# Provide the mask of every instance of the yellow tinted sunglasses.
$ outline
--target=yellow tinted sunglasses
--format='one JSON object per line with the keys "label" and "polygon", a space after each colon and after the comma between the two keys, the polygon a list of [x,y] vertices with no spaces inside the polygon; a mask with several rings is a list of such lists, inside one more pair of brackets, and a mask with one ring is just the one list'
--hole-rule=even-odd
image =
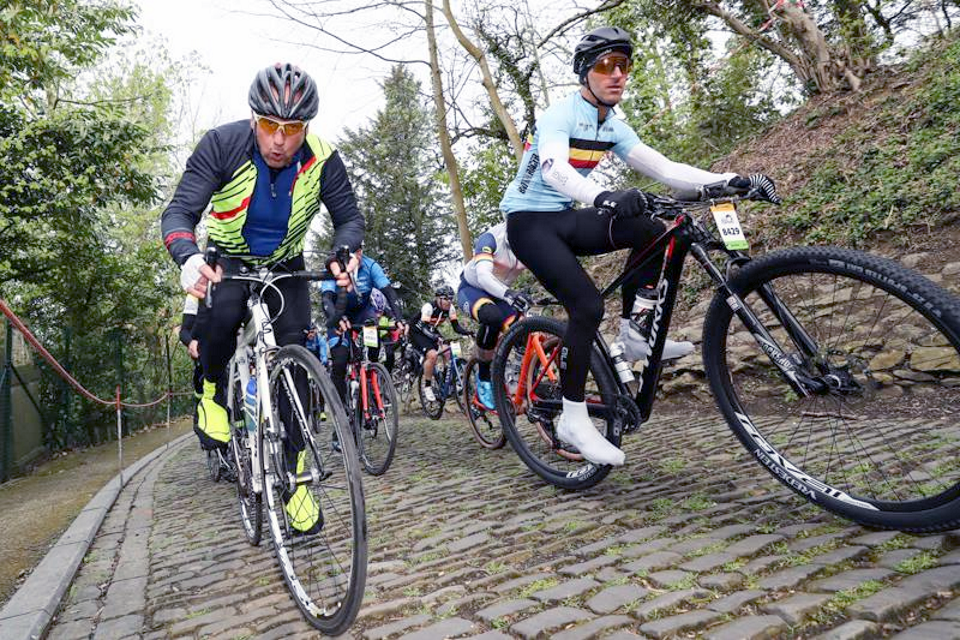
{"label": "yellow tinted sunglasses", "polygon": [[305,128],[307,123],[304,121],[292,121],[286,122],[280,121],[264,116],[254,114],[254,118],[261,131],[269,135],[273,135],[279,130],[286,136],[292,136],[301,133]]}

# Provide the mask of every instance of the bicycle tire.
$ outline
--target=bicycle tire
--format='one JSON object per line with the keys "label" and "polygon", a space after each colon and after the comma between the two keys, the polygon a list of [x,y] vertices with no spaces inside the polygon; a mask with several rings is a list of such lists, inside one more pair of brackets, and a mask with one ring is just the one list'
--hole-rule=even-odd
{"label": "bicycle tire", "polygon": [[[363,597],[367,567],[367,529],[360,467],[349,424],[343,405],[326,371],[311,353],[300,345],[282,347],[274,356],[268,391],[271,395],[273,414],[260,430],[261,467],[268,524],[278,562],[291,596],[308,622],[323,633],[334,636],[343,633],[355,620]],[[284,501],[292,492],[291,476],[310,477],[309,486],[324,520],[319,533],[307,535],[295,533],[287,517]],[[292,404],[290,424],[280,424],[279,403],[285,399]],[[321,408],[309,405],[322,397],[327,420],[320,424]],[[331,429],[339,437],[339,447],[333,447],[325,440],[332,437]],[[295,435],[303,439],[302,456],[293,443]],[[296,383],[306,386],[305,393],[297,394]]]}
{"label": "bicycle tire", "polygon": [[222,467],[219,452],[215,449],[206,449],[206,465],[208,476],[214,483],[218,483],[222,477]]}
{"label": "bicycle tire", "polygon": [[438,420],[442,417],[446,398],[440,388],[440,377],[434,369],[434,381],[433,388],[435,400],[430,402],[425,398],[424,393],[425,386],[424,379],[425,374],[421,374],[418,378],[418,394],[422,410],[425,416],[433,420]]}
{"label": "bicycle tire", "polygon": [[250,436],[255,434],[247,431],[244,413],[244,393],[237,377],[233,385],[234,391],[228,411],[231,418],[233,435],[231,442],[236,468],[236,480],[238,507],[242,526],[248,542],[254,546],[258,546],[262,538],[263,511],[262,504],[263,494],[255,492],[253,486],[253,471],[250,453]]}
{"label": "bicycle tire", "polygon": [[[368,363],[367,368],[368,401],[372,418],[366,419],[361,401],[355,408],[355,425],[360,459],[367,473],[376,476],[382,475],[390,466],[396,450],[399,419],[399,408],[395,390],[389,374],[384,366],[378,363]],[[383,416],[378,416],[379,412],[376,406],[376,393],[375,388],[379,388],[379,394],[383,404]]]}
{"label": "bicycle tire", "polygon": [[[514,324],[500,341],[493,360],[492,379],[498,414],[506,438],[526,466],[550,484],[567,490],[582,490],[596,485],[609,474],[612,466],[592,464],[556,437],[555,423],[562,407],[556,351],[560,348],[566,326],[553,318],[530,316]],[[616,407],[617,387],[598,350],[594,347],[591,355],[585,395],[595,426],[600,423],[599,431],[615,446],[620,446],[621,430],[616,411],[603,409]],[[538,336],[547,346],[548,362],[539,361],[527,371],[526,384],[533,387],[533,396],[528,387],[519,410],[508,394],[518,388],[527,341],[529,336]],[[545,374],[553,377],[544,381]]]}
{"label": "bicycle tire", "polygon": [[455,358],[453,362],[452,375],[453,394],[460,411],[463,415],[467,415],[467,406],[464,401],[464,373],[467,361],[462,358]]}
{"label": "bicycle tire", "polygon": [[[705,318],[703,350],[705,370],[721,413],[742,444],[767,471],[801,497],[838,515],[870,527],[923,533],[947,530],[960,526],[960,466],[958,459],[957,417],[960,413],[960,302],[937,285],[891,260],[851,250],[827,247],[786,249],[747,263],[728,283],[758,317],[800,373],[825,383],[812,395],[797,394],[741,322],[732,322],[734,314],[724,292],[716,295]],[[767,284],[819,346],[815,353],[805,354],[757,293]]]}
{"label": "bicycle tire", "polygon": [[506,442],[506,438],[496,413],[483,406],[477,397],[477,389],[479,362],[476,358],[472,358],[468,361],[464,374],[464,385],[462,401],[467,410],[466,412],[474,437],[481,446],[488,449],[498,449],[503,447]]}

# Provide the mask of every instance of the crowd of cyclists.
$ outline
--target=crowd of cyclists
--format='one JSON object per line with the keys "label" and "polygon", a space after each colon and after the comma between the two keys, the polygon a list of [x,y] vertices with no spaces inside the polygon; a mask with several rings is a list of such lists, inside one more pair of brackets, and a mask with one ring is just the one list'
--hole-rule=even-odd
{"label": "crowd of cyclists", "polygon": [[[591,344],[604,312],[599,292],[577,258],[629,249],[628,261],[664,231],[662,223],[646,214],[647,200],[637,189],[610,190],[588,176],[604,156],[610,152],[639,173],[682,193],[696,193],[702,186],[723,181],[732,188],[754,187],[771,199],[777,198],[773,181],[760,174],[714,173],[672,161],[645,144],[616,111],[631,71],[633,47],[629,34],[618,27],[602,27],[588,32],[576,46],[572,64],[579,88],[541,113],[526,142],[524,154],[500,204],[503,220],[477,236],[473,256],[462,269],[457,290],[442,283],[420,309],[407,317],[385,268],[363,251],[365,223],[338,150],[309,129],[321,106],[316,83],[306,72],[290,64],[272,65],[258,72],[249,90],[250,118],[216,127],[205,134],[191,155],[161,222],[164,244],[181,269],[181,284],[189,294],[181,336],[196,361],[197,414],[195,428],[203,447],[222,447],[230,438],[223,377],[245,314],[246,291],[240,283],[220,280],[222,275],[262,267],[291,271],[305,268],[304,251],[308,225],[324,204],[333,226],[330,252],[323,265],[337,278],[321,284],[322,322],[313,318],[309,284],[299,279],[285,280],[263,295],[274,317],[277,345],[307,345],[327,367],[341,398],[346,392],[345,377],[351,328],[374,323],[383,338],[385,364],[392,370],[398,357],[397,345],[408,341],[422,362],[425,400],[434,400],[433,375],[443,339],[440,330],[447,322],[456,334],[473,337],[478,364],[477,399],[492,410],[491,362],[499,336],[533,304],[529,295],[513,287],[525,269],[563,306],[568,317],[559,367],[563,409],[557,427],[558,436],[593,463],[623,465],[625,454],[601,435],[589,419],[583,397]],[[643,295],[658,282],[659,272],[652,268],[623,284],[619,339],[629,360],[639,360],[650,353],[643,327]],[[290,520],[303,533],[313,533],[323,524],[316,501],[304,485],[285,501]],[[208,243],[220,251],[216,264],[208,264],[195,234],[202,219],[206,224]],[[693,344],[668,341],[664,352],[675,358],[693,351]],[[336,306],[338,286],[348,290],[345,311]],[[478,325],[474,332],[458,322],[458,309]],[[333,250],[347,246],[350,258],[342,265]],[[217,286],[212,306],[202,304],[212,284]]]}

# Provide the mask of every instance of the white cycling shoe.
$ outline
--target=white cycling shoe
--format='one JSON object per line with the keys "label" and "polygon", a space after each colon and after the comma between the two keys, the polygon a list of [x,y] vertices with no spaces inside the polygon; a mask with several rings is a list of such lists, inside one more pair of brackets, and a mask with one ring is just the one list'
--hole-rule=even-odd
{"label": "white cycling shoe", "polygon": [[438,401],[431,386],[427,386],[425,385],[423,389],[423,393],[424,399],[428,402],[432,403]]}
{"label": "white cycling shoe", "polygon": [[[651,347],[634,322],[626,318],[621,318],[621,327],[619,341],[624,345],[624,356],[626,360],[633,362],[644,360],[651,354]],[[665,342],[661,359],[666,361],[681,358],[693,352],[695,347],[693,343],[688,341],[676,342],[668,338]]]}
{"label": "white cycling shoe", "polygon": [[557,428],[557,435],[560,439],[576,448],[587,460],[596,464],[620,466],[624,464],[625,458],[624,452],[605,439],[594,426],[589,417],[585,402],[573,402],[563,397],[563,411],[558,419]]}

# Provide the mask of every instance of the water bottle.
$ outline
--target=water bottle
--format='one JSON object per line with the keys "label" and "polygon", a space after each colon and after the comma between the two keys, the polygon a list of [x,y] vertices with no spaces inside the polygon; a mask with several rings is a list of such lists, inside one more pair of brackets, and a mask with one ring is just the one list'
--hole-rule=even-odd
{"label": "water bottle", "polygon": [[244,413],[245,415],[245,424],[248,432],[252,433],[256,431],[257,425],[257,414],[258,410],[257,403],[257,385],[256,378],[251,376],[246,388]]}
{"label": "water bottle", "polygon": [[651,325],[653,320],[653,313],[658,301],[658,293],[657,289],[651,288],[641,288],[636,294],[631,313],[631,319],[635,322],[644,338],[649,338]]}
{"label": "water bottle", "polygon": [[623,346],[618,342],[614,342],[610,344],[609,350],[614,364],[615,369],[620,380],[625,384],[627,384],[634,381],[634,375],[630,363],[623,358]]}

